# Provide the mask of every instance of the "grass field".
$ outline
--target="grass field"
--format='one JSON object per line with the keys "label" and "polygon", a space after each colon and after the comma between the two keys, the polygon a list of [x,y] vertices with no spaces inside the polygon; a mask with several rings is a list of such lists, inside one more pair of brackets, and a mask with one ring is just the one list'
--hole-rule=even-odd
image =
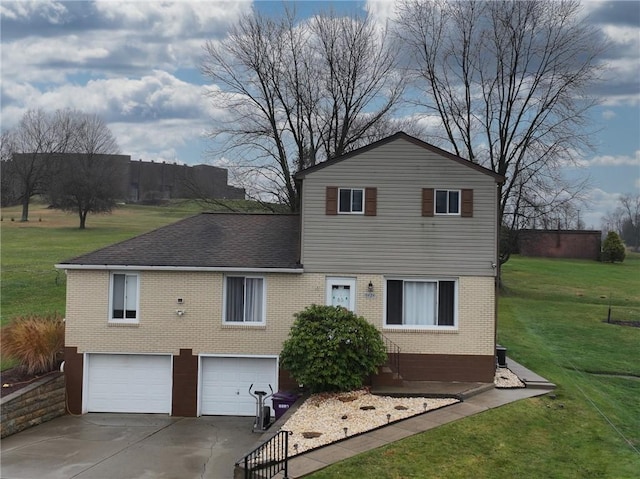
{"label": "grass field", "polygon": [[[508,355],[557,384],[556,400],[547,396],[521,401],[450,424],[339,463],[315,474],[314,478],[524,478],[640,478],[640,329],[605,323],[610,303],[613,319],[640,321],[640,255],[630,255],[623,264],[603,264],[591,261],[539,259],[514,257],[503,268],[505,291],[499,301],[499,342],[508,348]],[[207,209],[191,203],[160,207],[126,206],[109,215],[89,216],[86,231],[79,230],[77,217],[35,205],[31,208],[31,222],[19,223],[20,208],[3,209],[1,227],[1,303],[3,324],[17,316],[33,313],[65,312],[65,278],[52,267],[57,262],[133,236]]]}

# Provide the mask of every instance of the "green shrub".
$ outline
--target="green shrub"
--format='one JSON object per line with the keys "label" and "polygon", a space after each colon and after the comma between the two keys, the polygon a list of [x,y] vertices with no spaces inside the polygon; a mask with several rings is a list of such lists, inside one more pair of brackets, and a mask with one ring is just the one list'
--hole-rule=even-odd
{"label": "green shrub", "polygon": [[342,307],[312,305],[296,315],[296,319],[282,350],[280,357],[282,366],[290,372],[293,378],[313,392],[348,391],[362,387],[365,377],[376,372],[377,368],[386,361],[385,347],[380,332],[363,318]]}
{"label": "green shrub", "polygon": [[2,328],[2,356],[8,356],[18,361],[20,367],[24,369],[27,374],[40,374],[54,370],[62,357],[64,345],[64,323],[62,317],[57,314],[45,316],[33,316],[18,318]]}
{"label": "green shrub", "polygon": [[615,262],[623,262],[625,258],[625,247],[619,235],[615,231],[610,231],[607,236],[603,244],[602,257],[602,261],[614,263]]}

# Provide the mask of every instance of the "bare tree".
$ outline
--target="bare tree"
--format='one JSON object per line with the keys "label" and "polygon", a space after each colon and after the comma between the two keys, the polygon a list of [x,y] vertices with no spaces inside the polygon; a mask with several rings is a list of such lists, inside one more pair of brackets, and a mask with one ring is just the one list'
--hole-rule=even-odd
{"label": "bare tree", "polygon": [[[404,0],[399,4],[396,32],[410,54],[405,67],[419,93],[413,100],[420,110],[439,119],[443,146],[452,148],[456,154],[483,165],[506,178],[505,184],[499,186],[499,217],[503,226],[512,229],[527,219],[528,214],[545,212],[578,197],[585,182],[569,183],[561,174],[562,166],[575,162],[582,149],[588,147],[587,113],[594,103],[587,95],[587,89],[598,77],[597,55],[605,48],[597,32],[582,19],[578,1],[531,1],[497,2]],[[507,261],[511,251],[502,251],[501,263]]]}
{"label": "bare tree", "polygon": [[636,251],[640,250],[640,194],[634,194],[629,193],[621,195],[618,199],[619,204],[614,210],[607,213],[603,219],[603,227],[604,232],[614,231],[618,234],[628,247],[632,248]]}
{"label": "bare tree", "polygon": [[619,200],[624,213],[624,221],[621,233],[622,238],[628,246],[633,247],[636,252],[640,249],[640,193],[632,194],[628,193],[621,196]]}
{"label": "bare tree", "polygon": [[116,204],[117,199],[122,198],[124,192],[121,190],[123,170],[114,157],[119,151],[115,137],[102,119],[97,115],[73,111],[68,112],[69,126],[74,134],[68,147],[68,152],[59,162],[55,178],[51,183],[49,194],[55,206],[61,209],[78,213],[80,222],[79,228],[85,230],[87,213],[103,213],[110,212]]}
{"label": "bare tree", "polygon": [[242,18],[222,42],[206,42],[202,71],[216,83],[209,93],[216,107],[225,109],[227,119],[215,125],[211,137],[221,145],[215,152],[231,159],[231,170],[237,180],[245,185],[249,194],[255,197],[268,197],[286,205],[292,211],[299,210],[299,192],[293,178],[296,172],[317,162],[340,155],[381,136],[382,125],[388,124],[403,91],[403,79],[394,73],[395,59],[384,32],[379,31],[370,17],[342,19],[332,14],[320,15],[305,23],[297,22],[294,13],[288,12],[283,18],[274,19],[255,13]]}
{"label": "bare tree", "polygon": [[56,155],[62,152],[66,149],[69,139],[69,131],[66,127],[68,123],[66,117],[68,113],[60,110],[51,115],[39,109],[27,111],[15,129],[4,132],[2,136],[3,164],[3,176],[15,193],[22,205],[21,221],[28,221],[30,200],[35,195],[44,193],[47,187]]}

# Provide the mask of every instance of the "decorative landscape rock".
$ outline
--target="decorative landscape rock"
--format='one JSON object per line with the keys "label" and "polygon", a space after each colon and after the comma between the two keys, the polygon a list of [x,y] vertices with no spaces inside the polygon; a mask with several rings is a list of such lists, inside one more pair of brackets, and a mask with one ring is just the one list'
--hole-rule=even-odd
{"label": "decorative landscape rock", "polygon": [[322,433],[318,432],[303,432],[302,435],[305,439],[313,439],[322,436]]}
{"label": "decorative landscape rock", "polygon": [[[430,399],[427,410],[424,406],[427,399],[423,397],[399,398],[373,395],[364,389],[347,393],[325,393],[313,395],[302,404],[298,408],[280,428],[292,433],[289,439],[289,454],[292,456],[381,427],[393,422],[459,402],[456,398],[444,398]],[[321,432],[322,436],[310,437],[310,432]],[[398,405],[407,409],[396,409]]]}

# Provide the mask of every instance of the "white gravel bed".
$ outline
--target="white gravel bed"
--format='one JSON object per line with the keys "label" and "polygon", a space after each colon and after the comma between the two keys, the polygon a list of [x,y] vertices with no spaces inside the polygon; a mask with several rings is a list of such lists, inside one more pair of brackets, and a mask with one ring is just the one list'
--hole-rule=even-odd
{"label": "white gravel bed", "polygon": [[507,368],[498,368],[496,371],[494,382],[495,387],[504,389],[509,388],[524,388],[525,384],[510,370]]}
{"label": "white gravel bed", "polygon": [[[459,402],[456,398],[393,397],[372,395],[365,389],[351,392],[331,394],[327,393],[312,395],[300,406],[281,428],[292,433],[289,437],[289,454],[294,455],[385,425],[389,423]],[[360,407],[369,408],[364,410]]]}

